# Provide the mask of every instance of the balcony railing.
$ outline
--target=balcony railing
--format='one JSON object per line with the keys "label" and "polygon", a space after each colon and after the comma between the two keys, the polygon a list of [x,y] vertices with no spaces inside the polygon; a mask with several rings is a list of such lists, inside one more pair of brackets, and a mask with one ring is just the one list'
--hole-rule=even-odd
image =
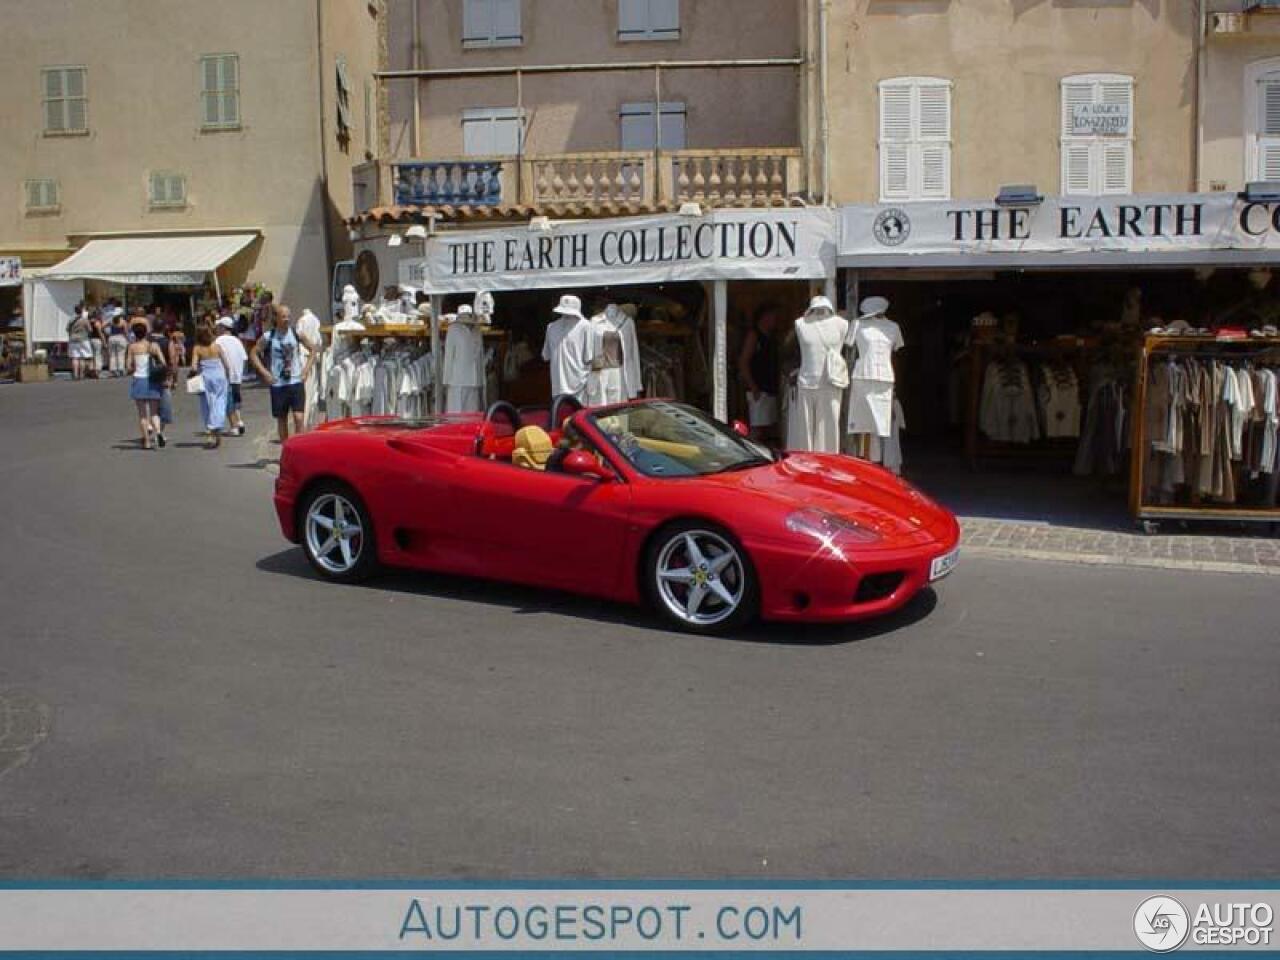
{"label": "balcony railing", "polygon": [[364,165],[354,173],[357,206],[362,210],[377,205],[473,206],[488,207],[512,205],[577,204],[588,206],[674,204],[693,201],[715,206],[760,206],[776,204],[807,191],[802,151],[798,147],[647,152],[603,152],[408,160]]}

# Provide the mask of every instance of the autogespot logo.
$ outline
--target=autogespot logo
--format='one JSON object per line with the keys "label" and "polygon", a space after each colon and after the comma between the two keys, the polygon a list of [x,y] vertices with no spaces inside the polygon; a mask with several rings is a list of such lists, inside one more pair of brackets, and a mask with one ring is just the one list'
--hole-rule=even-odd
{"label": "autogespot logo", "polygon": [[1133,919],[1134,932],[1140,942],[1149,950],[1162,953],[1178,949],[1185,941],[1189,931],[1190,919],[1186,909],[1179,901],[1171,897],[1162,895],[1149,898],[1138,907]]}

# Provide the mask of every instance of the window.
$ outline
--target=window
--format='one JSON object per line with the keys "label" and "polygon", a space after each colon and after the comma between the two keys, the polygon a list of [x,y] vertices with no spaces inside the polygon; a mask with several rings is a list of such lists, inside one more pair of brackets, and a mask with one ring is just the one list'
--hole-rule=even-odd
{"label": "window", "polygon": [[88,132],[87,117],[86,69],[82,67],[56,67],[43,69],[44,111],[44,134],[80,134]]}
{"label": "window", "polygon": [[1246,71],[1246,166],[1245,181],[1280,181],[1280,57],[1252,64]]}
{"label": "window", "polygon": [[677,40],[680,36],[679,0],[618,0],[618,38],[623,41],[646,40]]}
{"label": "window", "polygon": [[515,108],[480,108],[463,111],[463,131],[464,153],[468,156],[513,156],[521,153],[522,129],[522,114]]}
{"label": "window", "polygon": [[235,128],[240,125],[238,56],[233,53],[201,56],[202,98],[202,128],[207,129],[224,129]]}
{"label": "window", "polygon": [[[654,121],[654,102],[623,104],[620,111],[620,137],[621,149],[625,151],[650,151],[658,148],[657,133]],[[661,149],[666,150],[683,150],[686,146],[686,105],[681,102],[663,102],[660,109],[661,135]]]}
{"label": "window", "polygon": [[521,22],[521,0],[463,0],[463,48],[472,48],[506,46],[520,46],[523,41]]}
{"label": "window", "polygon": [[25,182],[26,208],[27,212],[38,213],[57,212],[60,208],[59,185],[57,180],[51,179],[30,179]]}
{"label": "window", "polygon": [[1061,87],[1061,194],[1126,194],[1132,191],[1133,116],[1133,78],[1121,75],[1082,75],[1064,78]]}
{"label": "window", "polygon": [[950,196],[951,169],[951,85],[949,81],[935,78],[914,77],[885,80],[880,83],[880,192],[882,201],[903,200],[946,199]]}
{"label": "window", "polygon": [[344,147],[349,143],[351,134],[351,118],[350,97],[351,87],[345,56],[339,55],[335,59],[336,76],[337,138]]}
{"label": "window", "polygon": [[187,203],[187,196],[186,179],[184,175],[171,173],[152,172],[149,179],[149,202],[152,207],[172,208],[185,207]]}

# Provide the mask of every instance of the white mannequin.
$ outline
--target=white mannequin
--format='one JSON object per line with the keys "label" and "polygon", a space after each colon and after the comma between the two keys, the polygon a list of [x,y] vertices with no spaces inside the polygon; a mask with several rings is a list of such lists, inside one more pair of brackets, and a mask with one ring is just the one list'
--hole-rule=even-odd
{"label": "white mannequin", "polygon": [[547,328],[542,354],[542,358],[550,364],[552,399],[565,394],[572,394],[581,402],[586,403],[587,383],[593,357],[593,339],[591,323],[582,315],[580,298],[572,295],[564,295],[553,312],[559,315]]}
{"label": "white mannequin", "polygon": [[787,445],[790,449],[837,453],[840,449],[839,413],[842,392],[849,382],[841,351],[849,330],[848,320],[836,314],[829,298],[818,296],[813,298],[804,315],[795,321],[795,330],[801,353],[801,362],[797,382],[797,398],[788,415]]}
{"label": "white mannequin", "polygon": [[446,390],[446,413],[483,411],[485,385],[483,333],[471,305],[463,303],[451,321],[446,335],[443,380]]}
{"label": "white mannequin", "polygon": [[603,313],[592,316],[592,363],[587,382],[587,405],[598,406],[619,403],[635,395],[627,392],[627,363],[636,351],[628,349],[628,338],[623,329],[625,324],[634,341],[634,327],[620,306],[610,303]]}
{"label": "white mannequin", "polygon": [[628,400],[638,397],[643,391],[643,378],[640,359],[640,352],[635,321],[637,310],[635,304],[627,303],[619,307],[616,325],[622,337],[623,343],[623,396]]}
{"label": "white mannequin", "polygon": [[882,439],[889,438],[892,432],[895,375],[892,363],[892,354],[904,345],[900,327],[886,316],[890,304],[884,297],[868,297],[861,302],[859,318],[849,328],[847,342],[857,353],[852,372],[847,428],[850,434],[869,434]]}
{"label": "white mannequin", "polygon": [[342,321],[352,322],[356,321],[360,312],[360,298],[354,286],[349,284],[344,286],[342,297]]}
{"label": "white mannequin", "polygon": [[486,325],[492,323],[492,318],[495,311],[495,307],[493,295],[487,291],[480,291],[475,294],[473,305],[474,314],[479,318],[479,322]]}

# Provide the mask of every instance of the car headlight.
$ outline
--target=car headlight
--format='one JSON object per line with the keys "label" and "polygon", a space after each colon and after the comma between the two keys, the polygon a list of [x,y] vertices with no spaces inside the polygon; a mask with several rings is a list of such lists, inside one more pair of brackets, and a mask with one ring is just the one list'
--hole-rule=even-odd
{"label": "car headlight", "polygon": [[785,525],[789,531],[811,537],[828,546],[837,546],[843,543],[873,543],[881,539],[878,533],[852,520],[815,508],[805,508],[792,513],[786,518]]}

